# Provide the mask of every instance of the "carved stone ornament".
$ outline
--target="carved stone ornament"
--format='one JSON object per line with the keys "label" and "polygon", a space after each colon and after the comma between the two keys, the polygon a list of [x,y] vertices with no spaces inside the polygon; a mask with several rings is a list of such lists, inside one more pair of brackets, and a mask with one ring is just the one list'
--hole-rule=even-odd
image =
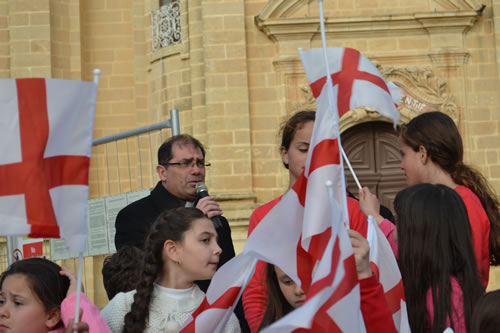
{"label": "carved stone ornament", "polygon": [[[377,65],[378,69],[387,81],[392,81],[402,89],[402,99],[399,106],[399,110],[401,114],[400,124],[408,123],[412,119],[422,113],[433,111],[439,111],[449,115],[457,124],[458,120],[458,107],[454,102],[452,96],[446,92],[446,82],[434,76],[431,68],[411,67],[402,68],[392,67],[382,67]],[[378,121],[391,122],[391,120],[381,115],[371,108],[365,107],[360,107],[348,111],[340,120],[339,127],[341,132],[361,123],[367,122]],[[300,89],[303,95],[301,101],[293,103],[290,111],[293,113],[302,110],[316,110],[316,104],[309,85],[303,85]]]}
{"label": "carved stone ornament", "polygon": [[154,52],[161,48],[180,43],[182,41],[181,24],[181,12],[179,0],[174,0],[162,6],[159,9],[152,12],[152,48]]}

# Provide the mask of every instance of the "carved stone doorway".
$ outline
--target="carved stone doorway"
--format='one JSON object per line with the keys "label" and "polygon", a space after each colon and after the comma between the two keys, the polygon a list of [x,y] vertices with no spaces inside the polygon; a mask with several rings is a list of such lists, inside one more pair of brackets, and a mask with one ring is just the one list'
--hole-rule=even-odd
{"label": "carved stone doorway", "polygon": [[[394,213],[393,204],[394,197],[399,191],[407,186],[406,178],[402,170],[400,169],[401,157],[399,149],[398,135],[391,124],[383,122],[369,122],[354,126],[342,133],[341,138],[343,147],[362,186],[368,186],[372,192],[377,194],[381,204],[387,207]],[[348,188],[353,194],[357,196],[357,186],[347,166],[345,166],[345,172]]]}

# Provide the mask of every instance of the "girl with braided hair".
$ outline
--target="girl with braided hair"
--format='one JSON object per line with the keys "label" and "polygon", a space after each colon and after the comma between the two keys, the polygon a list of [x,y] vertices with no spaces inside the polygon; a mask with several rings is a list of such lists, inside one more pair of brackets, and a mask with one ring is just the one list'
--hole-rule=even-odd
{"label": "girl with braided hair", "polygon": [[[182,325],[203,301],[205,295],[194,282],[198,280],[211,279],[215,272],[219,261],[221,250],[217,243],[217,234],[213,223],[199,209],[181,207],[163,212],[155,222],[146,241],[143,268],[136,290],[125,293],[118,293],[102,311],[101,314],[113,332],[135,333],[178,332]],[[233,313],[224,331],[229,333],[240,332],[238,321]]]}

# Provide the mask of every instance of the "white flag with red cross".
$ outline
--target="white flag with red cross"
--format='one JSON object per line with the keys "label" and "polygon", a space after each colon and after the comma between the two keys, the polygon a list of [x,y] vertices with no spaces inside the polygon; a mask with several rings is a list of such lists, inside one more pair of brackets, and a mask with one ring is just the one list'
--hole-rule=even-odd
{"label": "white flag with red cross", "polygon": [[383,287],[386,299],[393,316],[394,323],[398,332],[411,332],[409,325],[407,314],[404,290],[402,279],[396,259],[388,241],[380,229],[374,221],[372,215],[368,219],[367,240],[370,246],[370,261],[372,270],[378,277],[378,279]]}
{"label": "white flag with red cross", "polygon": [[[259,259],[277,265],[296,282],[300,284],[307,296],[306,304],[266,329],[265,332],[342,332],[365,332],[360,306],[359,286],[351,244],[343,224],[348,221],[344,202],[346,194],[338,144],[338,123],[335,110],[330,108],[326,99],[318,102],[318,109],[312,138],[305,169],[292,188],[261,221],[250,236],[241,255]],[[227,299],[236,285],[244,287],[250,276],[252,270],[248,269],[255,261],[248,261],[247,269],[240,269],[244,276],[234,276],[232,281],[240,281],[241,284],[230,283],[217,274],[212,280],[205,301],[201,304],[205,309],[201,312],[196,310],[191,321],[196,323],[196,328],[189,332],[214,332],[205,328],[198,319],[204,314],[208,315],[209,311],[215,316],[214,308],[219,308],[220,300]],[[328,198],[325,181],[333,181],[336,198],[332,204]],[[225,264],[221,269],[243,262],[237,257]],[[215,322],[221,323],[227,316],[221,310]],[[233,304],[226,304],[227,312],[238,299],[233,296]],[[215,298],[211,290],[217,290]]]}
{"label": "white flag with red cross", "polygon": [[17,235],[21,236],[63,238],[71,252],[83,252],[86,246],[87,228],[88,177],[97,87],[96,83],[88,82],[36,78],[0,80],[0,135],[2,139],[0,145],[0,233],[4,235]]}
{"label": "white flag with red cross", "polygon": [[[190,320],[190,330],[180,332],[215,332],[205,328],[199,318],[211,314],[213,322],[217,322],[220,333],[241,292],[236,286],[246,287],[255,262],[248,259],[237,259],[241,256],[253,257],[277,265],[296,282],[300,284],[307,296],[307,303],[267,328],[262,332],[366,332],[360,308],[359,286],[351,244],[343,225],[348,223],[344,175],[340,157],[337,106],[342,109],[340,115],[357,106],[368,106],[389,117],[396,123],[400,117],[394,103],[398,98],[392,98],[391,92],[398,92],[397,88],[387,85],[374,66],[354,49],[328,49],[330,67],[336,69],[333,86],[326,86],[326,73],[322,49],[313,49],[301,54],[307,76],[317,103],[316,119],[305,169],[294,185],[262,220],[250,236],[241,255],[228,262],[223,266],[237,266],[246,261],[245,268],[233,269],[242,273],[234,276],[232,284],[216,275],[212,281],[207,293],[211,294],[210,301],[206,298]],[[326,180],[333,183],[334,200],[329,201],[325,187]],[[365,80],[369,85],[358,85],[358,80]],[[342,60],[345,50],[349,60]],[[335,96],[337,103],[331,103]],[[358,94],[367,94],[365,98]],[[220,306],[224,303],[225,311]]]}
{"label": "white flag with red cross", "polygon": [[[352,109],[362,106],[368,107],[389,118],[390,118],[396,126],[400,118],[400,114],[397,108],[402,96],[401,90],[391,82],[387,83],[374,64],[357,50],[350,48],[326,48],[331,76],[335,97],[340,119],[347,112]],[[306,52],[311,64],[316,64],[316,66],[310,66],[310,70],[306,72],[313,95],[316,99],[319,97],[326,82],[325,60],[323,49],[311,49]]]}

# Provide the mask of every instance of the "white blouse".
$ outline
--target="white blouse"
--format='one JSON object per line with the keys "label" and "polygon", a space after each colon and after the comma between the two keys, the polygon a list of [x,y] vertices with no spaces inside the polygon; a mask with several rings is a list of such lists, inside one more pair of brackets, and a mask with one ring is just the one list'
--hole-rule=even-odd
{"label": "white blouse", "polygon": [[[195,283],[192,288],[185,289],[174,289],[168,288],[155,284],[149,312],[149,319],[144,332],[147,333],[177,333],[185,322],[198,307],[204,299],[205,295]],[[125,293],[119,293],[101,310],[101,315],[104,319],[113,333],[121,333],[123,330],[125,316],[130,310],[136,290]],[[224,333],[240,333],[239,323],[233,312],[225,328]]]}

